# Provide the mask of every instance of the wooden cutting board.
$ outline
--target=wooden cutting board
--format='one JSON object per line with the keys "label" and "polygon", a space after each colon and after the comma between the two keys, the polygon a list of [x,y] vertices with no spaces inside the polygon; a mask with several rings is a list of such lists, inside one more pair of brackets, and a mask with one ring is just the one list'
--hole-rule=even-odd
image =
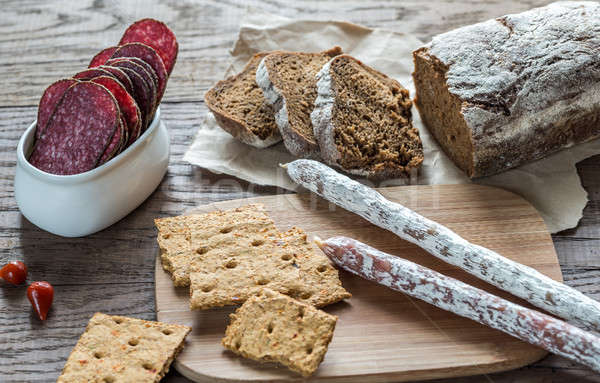
{"label": "wooden cutting board", "polygon": [[[314,381],[364,382],[403,381],[482,374],[511,369],[529,364],[542,358],[545,352],[502,333],[341,271],[343,286],[354,295],[350,300],[326,307],[326,311],[339,317],[334,336],[323,363],[312,377]],[[542,220],[534,208],[519,196],[503,190],[479,185],[456,185],[392,187],[379,189],[383,195],[449,227],[468,240],[494,250],[507,257],[530,266],[557,280],[563,280],[551,238]],[[301,380],[298,375],[273,364],[262,364],[241,358],[226,350],[220,344],[232,307],[193,312],[188,309],[188,288],[173,288],[170,277],[156,261],[156,307],[159,321],[183,324],[193,327],[185,348],[175,362],[176,369],[193,381],[280,381]],[[295,225],[323,238],[338,235],[351,236],[379,249],[408,259],[517,302],[523,302],[484,283],[455,268],[440,261],[419,248],[312,194],[291,194],[227,201],[201,206],[192,212],[206,212],[219,209],[225,210],[251,203],[263,203],[280,230],[286,230]]]}

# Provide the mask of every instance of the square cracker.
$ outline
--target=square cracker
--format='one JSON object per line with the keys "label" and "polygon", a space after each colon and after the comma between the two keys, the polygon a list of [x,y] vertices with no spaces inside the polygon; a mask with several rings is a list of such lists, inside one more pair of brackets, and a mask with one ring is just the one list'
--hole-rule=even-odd
{"label": "square cracker", "polygon": [[189,276],[186,265],[189,265],[190,253],[190,232],[187,222],[190,217],[184,216],[171,217],[155,219],[155,225],[158,230],[157,240],[160,250],[161,262],[164,270],[170,273],[175,285],[178,286],[185,286],[189,284]]}
{"label": "square cracker", "polygon": [[269,289],[263,289],[260,294],[250,297],[235,313],[230,315],[231,321],[222,340],[223,346],[244,357],[263,362],[274,361],[282,364],[304,376],[309,376],[316,370],[323,359],[333,335],[336,323],[337,317]]}
{"label": "square cracker", "polygon": [[62,383],[96,382],[101,383],[129,383],[158,382],[168,371],[171,363],[184,346],[184,339],[191,329],[185,326],[169,324],[119,316],[112,316],[100,313],[96,313],[90,320],[84,332],[69,357],[57,382]]}
{"label": "square cracker", "polygon": [[225,233],[214,236],[205,241],[205,246],[193,259],[190,268],[190,308],[195,309],[206,309],[219,306],[239,304],[266,287],[300,300],[308,304],[319,307],[334,303],[352,296],[342,287],[337,271],[326,256],[313,244],[307,240],[307,235],[301,229],[293,228],[285,233],[258,233],[254,231],[249,232],[242,226]]}
{"label": "square cracker", "polygon": [[161,253],[161,262],[164,269],[171,274],[175,286],[186,286],[190,285],[189,272],[190,264],[197,251],[204,251],[206,241],[211,237],[234,231],[240,234],[244,232],[249,235],[254,234],[276,233],[277,230],[272,220],[268,217],[262,204],[253,204],[225,211],[216,211],[204,214],[197,214],[186,216],[180,216],[155,219],[155,224],[159,232],[157,239]]}

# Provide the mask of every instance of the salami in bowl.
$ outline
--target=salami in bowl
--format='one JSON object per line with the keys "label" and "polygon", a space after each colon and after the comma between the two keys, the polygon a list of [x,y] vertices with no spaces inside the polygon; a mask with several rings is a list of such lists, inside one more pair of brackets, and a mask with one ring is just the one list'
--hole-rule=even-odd
{"label": "salami in bowl", "polygon": [[125,31],[118,45],[103,49],[93,57],[88,67],[70,77],[56,81],[46,88],[40,99],[37,120],[25,132],[18,145],[15,193],[20,210],[28,219],[41,228],[58,235],[71,237],[84,236],[100,230],[121,219],[145,200],[159,184],[166,171],[169,154],[169,137],[160,119],[159,107],[169,76],[177,59],[178,45],[174,33],[162,22],[152,19],[142,19],[129,26]]}
{"label": "salami in bowl", "polygon": [[40,170],[28,161],[35,141],[36,121],[27,129],[18,143],[15,181],[15,197],[20,210],[27,219],[39,227],[54,234],[67,237],[76,237],[85,236],[106,228],[124,217],[142,203],[156,188],[162,179],[167,169],[169,157],[169,137],[165,126],[160,119],[160,109],[157,109],[152,122],[143,134],[115,158],[93,169],[80,174],[68,175],[57,175]]}

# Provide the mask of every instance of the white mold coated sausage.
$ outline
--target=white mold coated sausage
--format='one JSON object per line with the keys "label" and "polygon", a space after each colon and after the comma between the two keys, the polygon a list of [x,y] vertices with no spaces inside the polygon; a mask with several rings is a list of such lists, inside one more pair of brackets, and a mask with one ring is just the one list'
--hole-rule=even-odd
{"label": "white mold coated sausage", "polygon": [[600,373],[600,338],[565,322],[534,310],[526,308],[412,262],[380,251],[353,239],[345,237],[334,237],[324,241],[314,240],[317,244],[332,261],[342,268],[364,278],[424,301],[444,310],[449,311],[506,333],[529,343],[587,366]]}
{"label": "white mold coated sausage", "polygon": [[309,160],[296,160],[284,166],[292,180],[333,203],[364,218],[375,225],[393,232],[401,238],[419,246],[441,260],[456,266],[477,277],[499,288],[524,299],[536,306],[565,319],[578,321],[600,331],[600,303],[566,285],[556,281],[529,267],[504,257],[493,251],[469,242],[446,227],[424,217],[400,204],[388,200],[376,191],[339,173],[320,162]]}

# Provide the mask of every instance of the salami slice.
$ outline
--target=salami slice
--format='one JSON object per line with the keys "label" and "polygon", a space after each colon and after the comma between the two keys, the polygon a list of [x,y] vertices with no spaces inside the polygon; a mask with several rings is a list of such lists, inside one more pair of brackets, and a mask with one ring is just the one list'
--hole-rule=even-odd
{"label": "salami slice", "polygon": [[[120,46],[112,56],[112,58],[126,57],[129,58],[137,58],[143,62],[134,61],[143,66],[145,64],[151,68],[157,79],[158,85],[157,83],[158,90],[157,103],[160,103],[166,87],[168,76],[163,61],[156,51],[147,45],[140,43],[131,43]],[[149,67],[145,69],[149,71]]]}
{"label": "salami slice", "polygon": [[129,140],[125,142],[125,146],[136,140],[141,131],[141,113],[134,99],[126,90],[121,83],[111,77],[105,76],[101,76],[90,80],[103,86],[109,90],[115,98],[118,104],[121,114],[125,121],[125,126],[128,134]]}
{"label": "salami slice", "polygon": [[[134,85],[127,87],[123,84],[133,84],[131,77],[125,73],[122,69],[114,67],[108,66],[104,66],[84,70],[84,71],[77,73],[74,77],[75,79],[84,80],[91,80],[95,79],[99,77],[108,77],[112,78],[122,86],[129,94],[133,95],[135,94]],[[123,82],[120,81],[121,78]]]}
{"label": "salami slice", "polygon": [[31,164],[41,170],[52,174],[67,175],[82,173],[94,168],[110,142],[119,124],[120,114],[116,100],[106,88],[91,82],[83,81],[75,84],[68,88],[49,120],[44,132],[35,147],[29,159]]}
{"label": "salami slice", "polygon": [[111,73],[125,88],[129,94],[130,93],[133,97],[134,90],[133,89],[133,85],[131,79],[119,68],[108,66],[103,65],[99,67],[99,68]]}
{"label": "salami slice", "polygon": [[[145,115],[143,115],[143,131],[147,128],[153,117],[156,104],[157,90],[150,74],[140,65],[128,59],[115,59],[108,62],[111,66],[115,66],[121,69],[129,76],[133,83],[136,95],[139,99],[138,102],[138,106],[145,111]],[[135,73],[137,76],[131,74]]]}
{"label": "salami slice", "polygon": [[169,75],[172,71],[176,61],[178,52],[178,42],[173,32],[162,22],[150,18],[140,20],[132,24],[124,33],[119,43],[121,45],[129,43],[142,43],[155,49],[160,56],[164,64],[166,70]]}
{"label": "salami slice", "polygon": [[111,77],[121,83],[126,90],[130,94],[134,93],[133,85],[131,79],[121,69],[102,65],[104,66],[87,69],[81,72],[77,73],[74,77],[75,79],[84,80],[88,81],[98,77],[106,76]]}
{"label": "salami slice", "polygon": [[141,131],[143,132],[148,125],[150,114],[153,106],[151,92],[147,84],[145,79],[140,76],[135,70],[125,67],[119,68],[131,79],[133,86],[133,96],[140,110],[142,119]]}
{"label": "salami slice", "polygon": [[50,117],[67,89],[78,81],[74,79],[64,79],[56,82],[51,85],[44,91],[39,104],[37,122],[35,135],[36,139],[40,138],[47,124]]}
{"label": "salami slice", "polygon": [[122,144],[119,150],[119,153],[123,152],[128,146],[129,144],[129,135],[127,127],[127,123],[124,115],[122,113],[121,115],[121,123],[124,128],[124,136],[122,142]]}
{"label": "salami slice", "polygon": [[[131,62],[140,66],[145,70],[138,74],[142,75],[153,89],[156,89],[157,97],[158,100],[158,78],[153,68],[147,63],[143,60],[139,58],[135,57],[122,57],[120,58],[113,58],[109,60],[110,65],[114,65],[119,62]],[[129,63],[128,65],[134,69]],[[149,75],[147,77],[146,73]]]}
{"label": "salami slice", "polygon": [[97,67],[105,63],[112,55],[117,49],[117,47],[109,47],[104,49],[94,56],[91,61],[87,68],[90,68]]}
{"label": "salami slice", "polygon": [[124,136],[126,131],[123,119],[120,117],[118,127],[115,132],[110,142],[98,162],[98,166],[99,166],[107,162],[119,154],[124,143]]}
{"label": "salami slice", "polygon": [[109,72],[101,68],[91,68],[83,71],[79,72],[73,76],[74,79],[85,80],[90,80],[97,77],[104,76],[108,76],[113,77],[113,75]]}

